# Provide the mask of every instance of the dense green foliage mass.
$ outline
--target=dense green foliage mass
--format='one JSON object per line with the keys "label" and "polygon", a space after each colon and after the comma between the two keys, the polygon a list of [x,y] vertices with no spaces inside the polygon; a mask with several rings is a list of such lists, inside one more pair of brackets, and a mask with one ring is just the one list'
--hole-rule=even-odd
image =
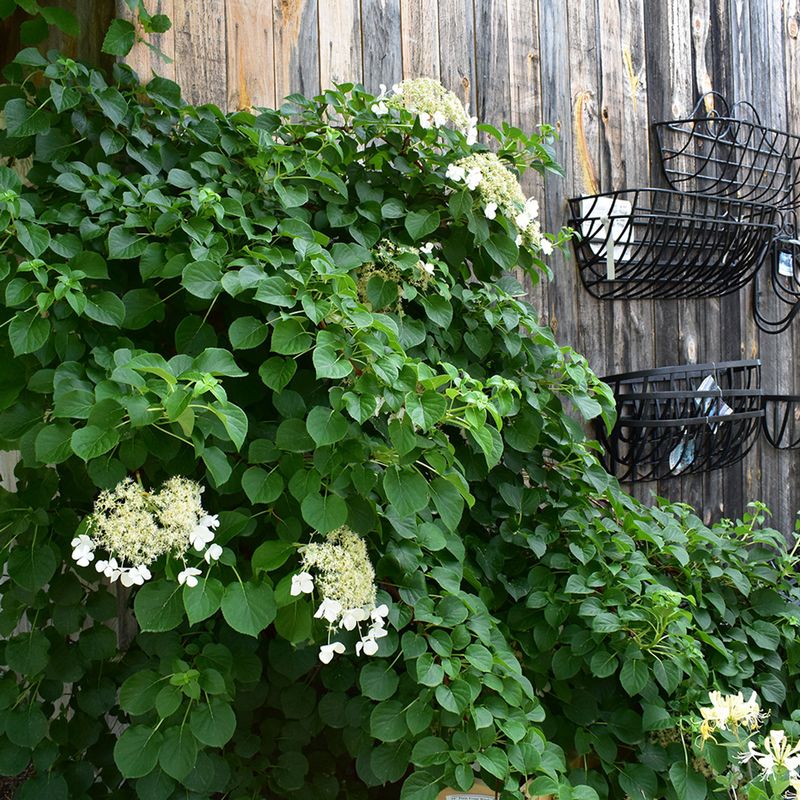
{"label": "dense green foliage mass", "polygon": [[[646,509],[619,490],[565,404],[586,418],[613,414],[613,402],[582,357],[558,345],[523,299],[513,269],[535,277],[544,267],[537,246],[517,243],[516,222],[501,210],[489,220],[478,194],[446,176],[448,166],[486,147],[469,145],[464,131],[422,126],[417,115],[399,107],[385,113],[361,88],[343,85],[312,100],[294,96],[281,111],[223,114],[213,106],[185,107],[176,85],[157,77],[143,89],[125,66],[116,66],[113,80],[70,60],[27,50],[7,72],[0,156],[34,161],[23,183],[11,166],[0,169],[0,365],[0,446],[21,451],[16,491],[0,493],[1,596],[0,774],[30,773],[18,797],[184,799],[285,797],[433,799],[444,785],[469,789],[478,776],[507,798],[530,796],[701,799],[713,790],[714,746],[699,760],[681,720],[714,688],[754,688],[778,716],[798,703],[797,591],[789,581],[796,559],[759,518],[708,529],[684,507]],[[204,483],[203,506],[219,516],[223,554],[194,587],[176,583],[177,565],[166,558],[151,566],[154,578],[131,592],[72,562],[70,541],[84,526],[97,494],[130,474],[151,488],[178,474]],[[389,605],[389,631],[375,656],[339,655],[328,665],[317,658],[326,633],[309,597],[289,592],[301,544],[345,524],[366,539],[382,601]],[[502,162],[515,172],[555,169],[546,138],[483,126]]]}

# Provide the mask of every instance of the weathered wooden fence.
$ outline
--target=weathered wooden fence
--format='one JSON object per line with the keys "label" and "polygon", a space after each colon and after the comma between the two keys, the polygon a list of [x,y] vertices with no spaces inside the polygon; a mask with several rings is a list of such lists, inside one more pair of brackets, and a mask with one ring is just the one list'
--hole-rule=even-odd
{"label": "weathered wooden fence", "polygon": [[[652,148],[651,122],[688,115],[701,93],[714,89],[731,99],[753,101],[766,124],[800,133],[800,0],[148,0],[150,11],[169,14],[175,26],[155,41],[172,62],[163,62],[139,44],[128,59],[144,78],[154,70],[179,82],[190,102],[213,102],[226,109],[274,105],[291,92],[313,93],[335,81],[359,81],[373,90],[411,76],[434,76],[468,102],[484,122],[507,120],[530,130],[544,120],[560,130],[559,156],[567,176],[527,187],[540,198],[547,227],[552,231],[567,221],[566,197],[593,191],[663,184]],[[710,300],[607,302],[593,300],[582,287],[572,258],[556,258],[552,283],[529,287],[530,299],[561,340],[584,353],[599,375],[660,365],[759,357],[764,361],[762,384],[768,392],[800,392],[800,378],[792,363],[800,342],[800,321],[783,335],[761,335],[752,321],[750,291]],[[642,498],[653,492],[695,504],[707,519],[740,514],[747,499],[761,498],[773,508],[777,526],[789,531],[800,503],[797,453],[775,451],[763,440],[742,464],[721,471],[634,488]]]}

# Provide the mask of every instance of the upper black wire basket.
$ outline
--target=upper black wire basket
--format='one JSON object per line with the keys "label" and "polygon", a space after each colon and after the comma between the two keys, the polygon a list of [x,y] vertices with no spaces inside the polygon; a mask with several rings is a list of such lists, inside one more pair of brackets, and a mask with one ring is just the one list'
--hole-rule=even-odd
{"label": "upper black wire basket", "polygon": [[763,396],[764,413],[763,422],[763,432],[766,438],[773,447],[784,450],[795,449],[800,449],[800,396],[772,394]]}
{"label": "upper black wire basket", "polygon": [[649,481],[709,471],[729,466],[741,460],[752,447],[758,435],[764,413],[760,380],[760,360],[665,367],[610,376],[603,379],[612,389],[616,399],[617,422],[609,434],[601,421],[596,424],[598,437],[605,448],[605,467],[622,481]]}
{"label": "upper black wire basket", "polygon": [[587,290],[599,299],[674,298],[720,296],[738,290],[753,278],[767,255],[776,230],[777,209],[766,205],[655,188],[640,188],[570,199],[571,224],[577,234],[573,241],[582,280]]}
{"label": "upper black wire basket", "polygon": [[800,137],[764,126],[753,105],[743,100],[730,106],[723,96],[715,92],[709,92],[701,97],[689,118],[661,122],[654,125],[663,170],[670,185],[676,190],[700,193],[773,205],[781,210],[798,206],[798,159],[800,155]]}

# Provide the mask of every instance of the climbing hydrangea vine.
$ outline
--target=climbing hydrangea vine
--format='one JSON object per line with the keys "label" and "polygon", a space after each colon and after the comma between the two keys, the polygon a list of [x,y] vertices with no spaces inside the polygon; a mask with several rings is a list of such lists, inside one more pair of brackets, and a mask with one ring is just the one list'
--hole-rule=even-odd
{"label": "climbing hydrangea vine", "polygon": [[[107,74],[64,57],[27,49],[5,71],[0,179],[0,448],[19,451],[14,490],[0,490],[0,648],[0,774],[20,777],[20,799],[81,797],[162,800],[279,797],[435,799],[446,786],[466,793],[480,781],[505,799],[638,797],[695,800],[714,790],[715,751],[688,760],[695,731],[684,721],[713,690],[759,696],[775,717],[797,706],[795,559],[758,506],[745,521],[707,528],[685,507],[646,508],[628,497],[602,469],[580,422],[599,416],[613,422],[613,399],[579,354],[558,344],[527,301],[519,279],[537,282],[569,231],[542,231],[536,199],[542,175],[558,180],[551,129],[481,128],[454,96],[432,81],[406,81],[378,96],[346,83],[312,98],[293,95],[281,109],[225,114],[213,106],[188,106],[174,83],[155,76],[144,87],[123,63]],[[134,41],[134,26],[119,20],[105,46],[118,56]]]}

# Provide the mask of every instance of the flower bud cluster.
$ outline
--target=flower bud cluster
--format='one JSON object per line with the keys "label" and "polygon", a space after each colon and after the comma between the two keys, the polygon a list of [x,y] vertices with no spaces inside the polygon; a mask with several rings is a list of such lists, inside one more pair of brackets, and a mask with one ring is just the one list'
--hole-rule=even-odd
{"label": "flower bud cluster", "polygon": [[219,522],[217,515],[208,515],[201,504],[202,486],[186,478],[176,476],[167,480],[156,494],[149,492],[130,478],[123,479],[114,489],[101,492],[94,504],[93,512],[87,522],[88,534],[81,534],[72,540],[73,558],[79,566],[88,566],[94,559],[97,548],[107,551],[108,559],[97,559],[94,567],[113,582],[119,579],[123,586],[141,585],[152,577],[149,566],[162,555],[170,555],[183,560],[185,568],[178,576],[178,583],[196,587],[200,570],[186,566],[185,555],[192,547],[210,564],[221,556],[222,548],[213,542]]}
{"label": "flower bud cluster", "polygon": [[328,533],[324,542],[312,542],[301,549],[302,558],[301,571],[292,577],[291,595],[311,594],[316,588],[322,598],[314,616],[327,622],[329,630],[329,642],[320,648],[319,658],[324,663],[329,663],[335,654],[345,652],[345,645],[339,641],[330,641],[330,636],[338,630],[357,631],[360,637],[355,647],[356,654],[373,655],[378,651],[378,640],[388,634],[384,625],[390,609],[384,604],[376,606],[375,574],[363,539],[346,526]]}
{"label": "flower bud cluster", "polygon": [[533,198],[526,198],[518,179],[496,154],[489,152],[472,154],[449,165],[445,173],[447,178],[457,184],[463,183],[471,191],[476,191],[483,205],[485,217],[495,220],[498,210],[513,222],[518,231],[516,238],[517,245],[536,248],[546,256],[553,252],[553,243],[542,235],[538,219],[539,211],[538,202]]}
{"label": "flower bud cluster", "polygon": [[403,81],[392,86],[393,95],[385,98],[385,87],[381,86],[381,94],[372,107],[373,112],[380,115],[387,113],[390,108],[403,108],[410,112],[418,115],[420,126],[425,129],[452,127],[466,134],[468,146],[477,142],[477,118],[469,115],[466,108],[454,93],[444,88],[438,81],[428,78],[416,78]]}

